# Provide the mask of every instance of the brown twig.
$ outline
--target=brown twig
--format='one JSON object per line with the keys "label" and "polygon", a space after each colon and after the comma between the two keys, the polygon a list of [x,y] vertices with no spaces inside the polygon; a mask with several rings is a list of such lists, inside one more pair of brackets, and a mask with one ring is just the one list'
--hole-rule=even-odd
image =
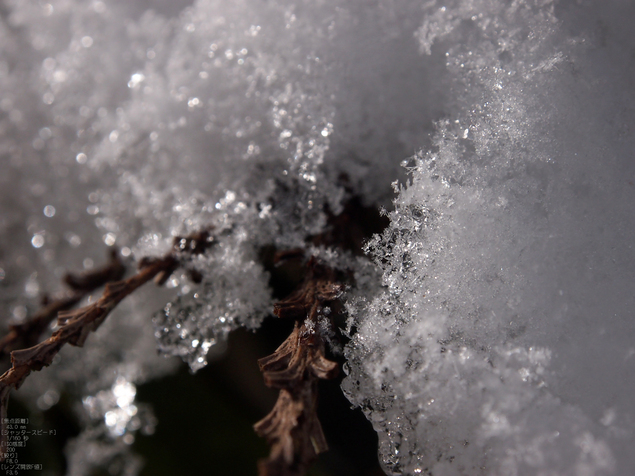
{"label": "brown twig", "polygon": [[284,300],[274,305],[274,313],[279,317],[290,318],[296,321],[292,333],[273,354],[258,361],[267,386],[280,389],[279,397],[272,411],[254,426],[256,432],[267,440],[271,448],[269,459],[259,461],[259,476],[302,476],[317,456],[328,448],[317,414],[317,391],[318,379],[332,379],[338,374],[338,365],[324,357],[325,346],[319,321],[320,310],[324,304],[335,299],[341,294],[342,286],[336,283],[335,274],[331,269],[319,264],[315,258],[311,258],[308,263],[309,273],[300,287]]}
{"label": "brown twig", "polygon": [[76,310],[59,312],[58,323],[61,327],[46,340],[30,348],[11,352],[12,367],[0,377],[0,428],[2,428],[2,438],[0,442],[0,460],[4,460],[6,444],[5,427],[4,421],[7,415],[8,403],[11,389],[18,389],[32,371],[39,371],[44,367],[50,365],[53,359],[64,345],[68,343],[75,346],[82,346],[90,332],[96,330],[112,310],[121,300],[161,272],[174,266],[175,258],[171,255],[166,258],[157,260],[146,266],[137,274],[126,280],[108,283],[101,298],[92,304]]}
{"label": "brown twig", "polygon": [[4,460],[6,444],[6,427],[5,422],[11,389],[18,389],[32,371],[38,371],[51,364],[55,356],[66,343],[81,347],[90,333],[98,328],[111,311],[127,296],[144,284],[153,279],[162,285],[178,267],[180,253],[195,254],[204,252],[212,243],[209,233],[205,231],[186,238],[176,237],[172,251],[162,258],[145,258],[140,261],[138,273],[128,279],[108,283],[101,298],[92,304],[76,310],[59,312],[57,321],[60,328],[44,341],[30,348],[11,352],[12,368],[5,372],[0,378],[0,461]]}
{"label": "brown twig", "polygon": [[119,280],[125,275],[125,267],[119,258],[118,250],[114,248],[110,250],[110,263],[104,267],[91,271],[84,272],[79,274],[67,273],[62,280],[73,290],[78,293],[89,293],[102,286],[107,282]]}
{"label": "brown twig", "polygon": [[98,269],[78,274],[67,273],[64,278],[65,283],[72,289],[62,295],[47,303],[35,314],[23,323],[9,326],[9,332],[4,338],[0,339],[0,356],[16,349],[30,347],[36,344],[42,334],[60,311],[68,310],[77,304],[87,295],[108,282],[121,279],[125,273],[125,267],[119,258],[117,251],[113,249],[110,254],[110,263]]}

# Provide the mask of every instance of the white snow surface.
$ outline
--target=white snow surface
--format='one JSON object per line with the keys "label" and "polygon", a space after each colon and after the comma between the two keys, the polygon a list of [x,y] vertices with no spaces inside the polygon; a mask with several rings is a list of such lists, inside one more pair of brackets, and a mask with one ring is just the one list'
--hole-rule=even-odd
{"label": "white snow surface", "polygon": [[[350,195],[386,208],[391,225],[366,245],[373,266],[331,250],[318,250],[330,262],[354,268],[358,282],[345,297],[349,314],[345,394],[361,407],[380,435],[379,454],[387,474],[472,475],[570,475],[635,474],[635,315],[635,139],[635,35],[635,5],[625,0],[425,0],[346,0],[54,1],[6,0],[0,7],[0,308],[0,329],[33,313],[43,292],[57,293],[63,271],[98,266],[107,246],[118,246],[124,258],[163,254],[174,236],[212,227],[217,245],[191,264],[204,275],[200,285],[177,273],[168,283],[169,290],[148,290],[131,298],[79,349],[64,349],[52,367],[31,376],[18,394],[40,406],[52,404],[62,385],[82,398],[86,429],[68,450],[74,476],[123,457],[120,474],[135,474],[140,464],[121,441],[146,423],[113,418],[116,393],[175,368],[171,361],[158,358],[153,349],[184,358],[194,371],[204,365],[209,351],[238,325],[256,329],[272,309],[267,275],[258,259],[262,245],[293,248],[325,227],[327,211],[337,213]],[[81,457],[90,447],[95,455],[90,462]]]}
{"label": "white snow surface", "polygon": [[634,10],[616,1],[590,12],[585,4],[555,4],[548,2],[455,1],[431,4],[417,36],[424,54],[445,56],[457,103],[448,117],[438,123],[432,147],[417,154],[409,164],[411,181],[399,189],[389,229],[369,243],[369,250],[383,270],[384,291],[374,299],[351,307],[359,329],[348,348],[350,373],[344,384],[348,397],[363,408],[380,435],[380,451],[388,473],[451,475],[570,475],[631,474],[635,469],[632,453],[635,379],[633,302],[635,296],[633,234],[635,230],[633,136],[632,60],[627,52],[633,42],[622,16]]}

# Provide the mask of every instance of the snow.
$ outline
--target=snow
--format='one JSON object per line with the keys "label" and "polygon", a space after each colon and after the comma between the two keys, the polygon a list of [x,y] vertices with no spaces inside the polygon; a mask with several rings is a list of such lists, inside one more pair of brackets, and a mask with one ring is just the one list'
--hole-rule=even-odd
{"label": "snow", "polygon": [[632,139],[619,129],[633,121],[633,99],[620,94],[627,78],[614,75],[616,70],[597,63],[597,56],[623,61],[622,44],[592,45],[586,38],[566,36],[567,20],[581,12],[562,4],[562,24],[548,3],[457,2],[433,5],[417,34],[423,53],[435,55],[437,46],[445,50],[446,65],[453,74],[459,108],[438,124],[433,147],[418,153],[410,164],[411,184],[400,189],[389,229],[368,245],[383,271],[384,292],[357,310],[359,330],[348,349],[350,374],[344,385],[349,399],[361,406],[380,434],[380,451],[388,472],[413,474],[627,474],[634,470],[630,449],[633,409],[632,315],[634,290],[632,236],[634,229]]}
{"label": "snow", "polygon": [[[292,249],[324,229],[327,211],[337,213],[350,195],[387,210],[391,226],[365,246],[372,263],[328,248],[311,250],[329,263],[353,269],[357,283],[345,296],[349,316],[345,394],[362,408],[380,436],[380,457],[388,474],[476,475],[629,474],[635,471],[632,453],[635,379],[635,328],[632,317],[635,292],[635,195],[633,61],[635,8],[627,1],[547,0],[349,1],[97,1],[57,0],[50,3],[8,0],[0,12],[0,312],[18,322],[37,309],[40,294],[58,292],[64,271],[99,266],[107,248],[116,245],[127,261],[164,254],[175,237],[203,229],[213,229],[216,244],[190,264],[204,277],[200,284],[177,272],[163,289],[132,296],[81,349],[65,349],[52,367],[32,376],[18,393],[40,406],[54,405],[61,385],[82,397],[86,429],[69,452],[71,474],[83,474],[89,466],[122,459],[120,474],[134,474],[139,465],[122,440],[138,431],[118,416],[117,393],[127,389],[126,407],[134,406],[134,385],[174,370],[174,361],[157,357],[153,349],[185,359],[194,371],[221,349],[228,333],[241,325],[255,330],[272,309],[267,274],[259,261],[259,250],[266,245]],[[95,461],[83,461],[79,454],[94,446]]]}

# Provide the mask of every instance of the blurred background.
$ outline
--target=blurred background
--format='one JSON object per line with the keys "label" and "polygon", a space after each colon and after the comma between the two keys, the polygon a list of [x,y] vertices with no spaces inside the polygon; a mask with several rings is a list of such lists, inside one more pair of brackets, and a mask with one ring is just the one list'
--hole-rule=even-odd
{"label": "blurred background", "polygon": [[[265,386],[256,360],[272,353],[291,331],[291,323],[269,318],[257,333],[241,330],[231,333],[226,353],[192,376],[185,364],[181,364],[176,374],[146,383],[137,387],[136,403],[150,403],[157,419],[155,432],[151,435],[137,434],[132,450],[143,458],[142,476],[205,474],[257,475],[257,460],[268,455],[267,443],[255,434],[252,425],[267,414],[276,401],[277,392]],[[309,475],[383,475],[377,460],[377,436],[359,409],[353,410],[339,387],[340,376],[337,380],[320,382],[319,418],[331,450],[321,455]],[[43,464],[43,471],[19,471],[19,475],[65,475],[67,469],[63,449],[68,440],[78,435],[80,430],[73,408],[78,402],[66,395],[62,395],[58,404],[45,411],[30,412],[20,403],[19,392],[14,392],[9,409],[9,418],[29,418],[29,430],[56,429],[56,436],[32,436],[25,448],[17,451],[20,463]],[[108,467],[90,476],[109,475]]]}

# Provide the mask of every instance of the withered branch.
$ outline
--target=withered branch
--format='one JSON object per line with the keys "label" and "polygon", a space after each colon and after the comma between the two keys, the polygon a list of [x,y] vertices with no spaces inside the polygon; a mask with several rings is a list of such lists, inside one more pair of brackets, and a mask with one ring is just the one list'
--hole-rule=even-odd
{"label": "withered branch", "polygon": [[117,251],[113,249],[110,254],[110,262],[106,265],[93,271],[76,274],[67,273],[64,277],[64,282],[72,289],[50,301],[45,303],[37,313],[21,324],[10,325],[8,334],[0,340],[0,356],[7,354],[14,349],[30,347],[36,344],[43,333],[57,316],[59,312],[67,310],[75,306],[86,296],[109,281],[120,280],[125,273],[125,267],[119,258]]}
{"label": "withered branch", "polygon": [[[96,330],[110,313],[124,298],[152,279],[162,285],[179,266],[179,256],[183,253],[191,255],[204,252],[213,242],[208,232],[200,232],[187,238],[176,237],[172,251],[162,258],[145,258],[140,261],[138,273],[128,279],[107,283],[103,295],[95,302],[80,309],[60,311],[57,315],[59,328],[46,340],[32,347],[11,352],[12,367],[0,377],[0,461],[5,459],[6,440],[5,421],[11,389],[18,389],[32,371],[38,371],[51,364],[55,356],[66,343],[81,347],[90,333]],[[99,280],[89,278],[83,279],[71,278],[74,288],[86,289]]]}
{"label": "withered branch", "polygon": [[269,459],[259,461],[259,476],[301,476],[305,473],[318,454],[328,449],[317,414],[318,380],[335,378],[338,372],[338,365],[324,357],[325,345],[319,320],[322,307],[339,296],[343,287],[337,283],[334,271],[311,258],[308,264],[309,272],[303,283],[289,297],[274,305],[274,314],[280,317],[296,320],[292,333],[273,354],[258,361],[267,386],[280,389],[278,400],[271,412],[254,426],[256,432],[267,440],[271,448]]}
{"label": "withered branch", "polygon": [[31,372],[40,370],[44,367],[50,365],[53,359],[64,345],[68,343],[75,346],[82,346],[90,332],[96,330],[116,305],[129,294],[164,270],[174,266],[175,257],[169,257],[157,260],[146,266],[137,274],[126,280],[108,283],[101,298],[94,303],[80,309],[60,312],[58,316],[58,323],[61,327],[46,340],[30,348],[11,352],[12,368],[5,372],[0,378],[0,428],[2,428],[2,438],[0,442],[0,459],[4,459],[6,444],[5,427],[4,420],[7,416],[8,403],[11,389],[18,389]]}

